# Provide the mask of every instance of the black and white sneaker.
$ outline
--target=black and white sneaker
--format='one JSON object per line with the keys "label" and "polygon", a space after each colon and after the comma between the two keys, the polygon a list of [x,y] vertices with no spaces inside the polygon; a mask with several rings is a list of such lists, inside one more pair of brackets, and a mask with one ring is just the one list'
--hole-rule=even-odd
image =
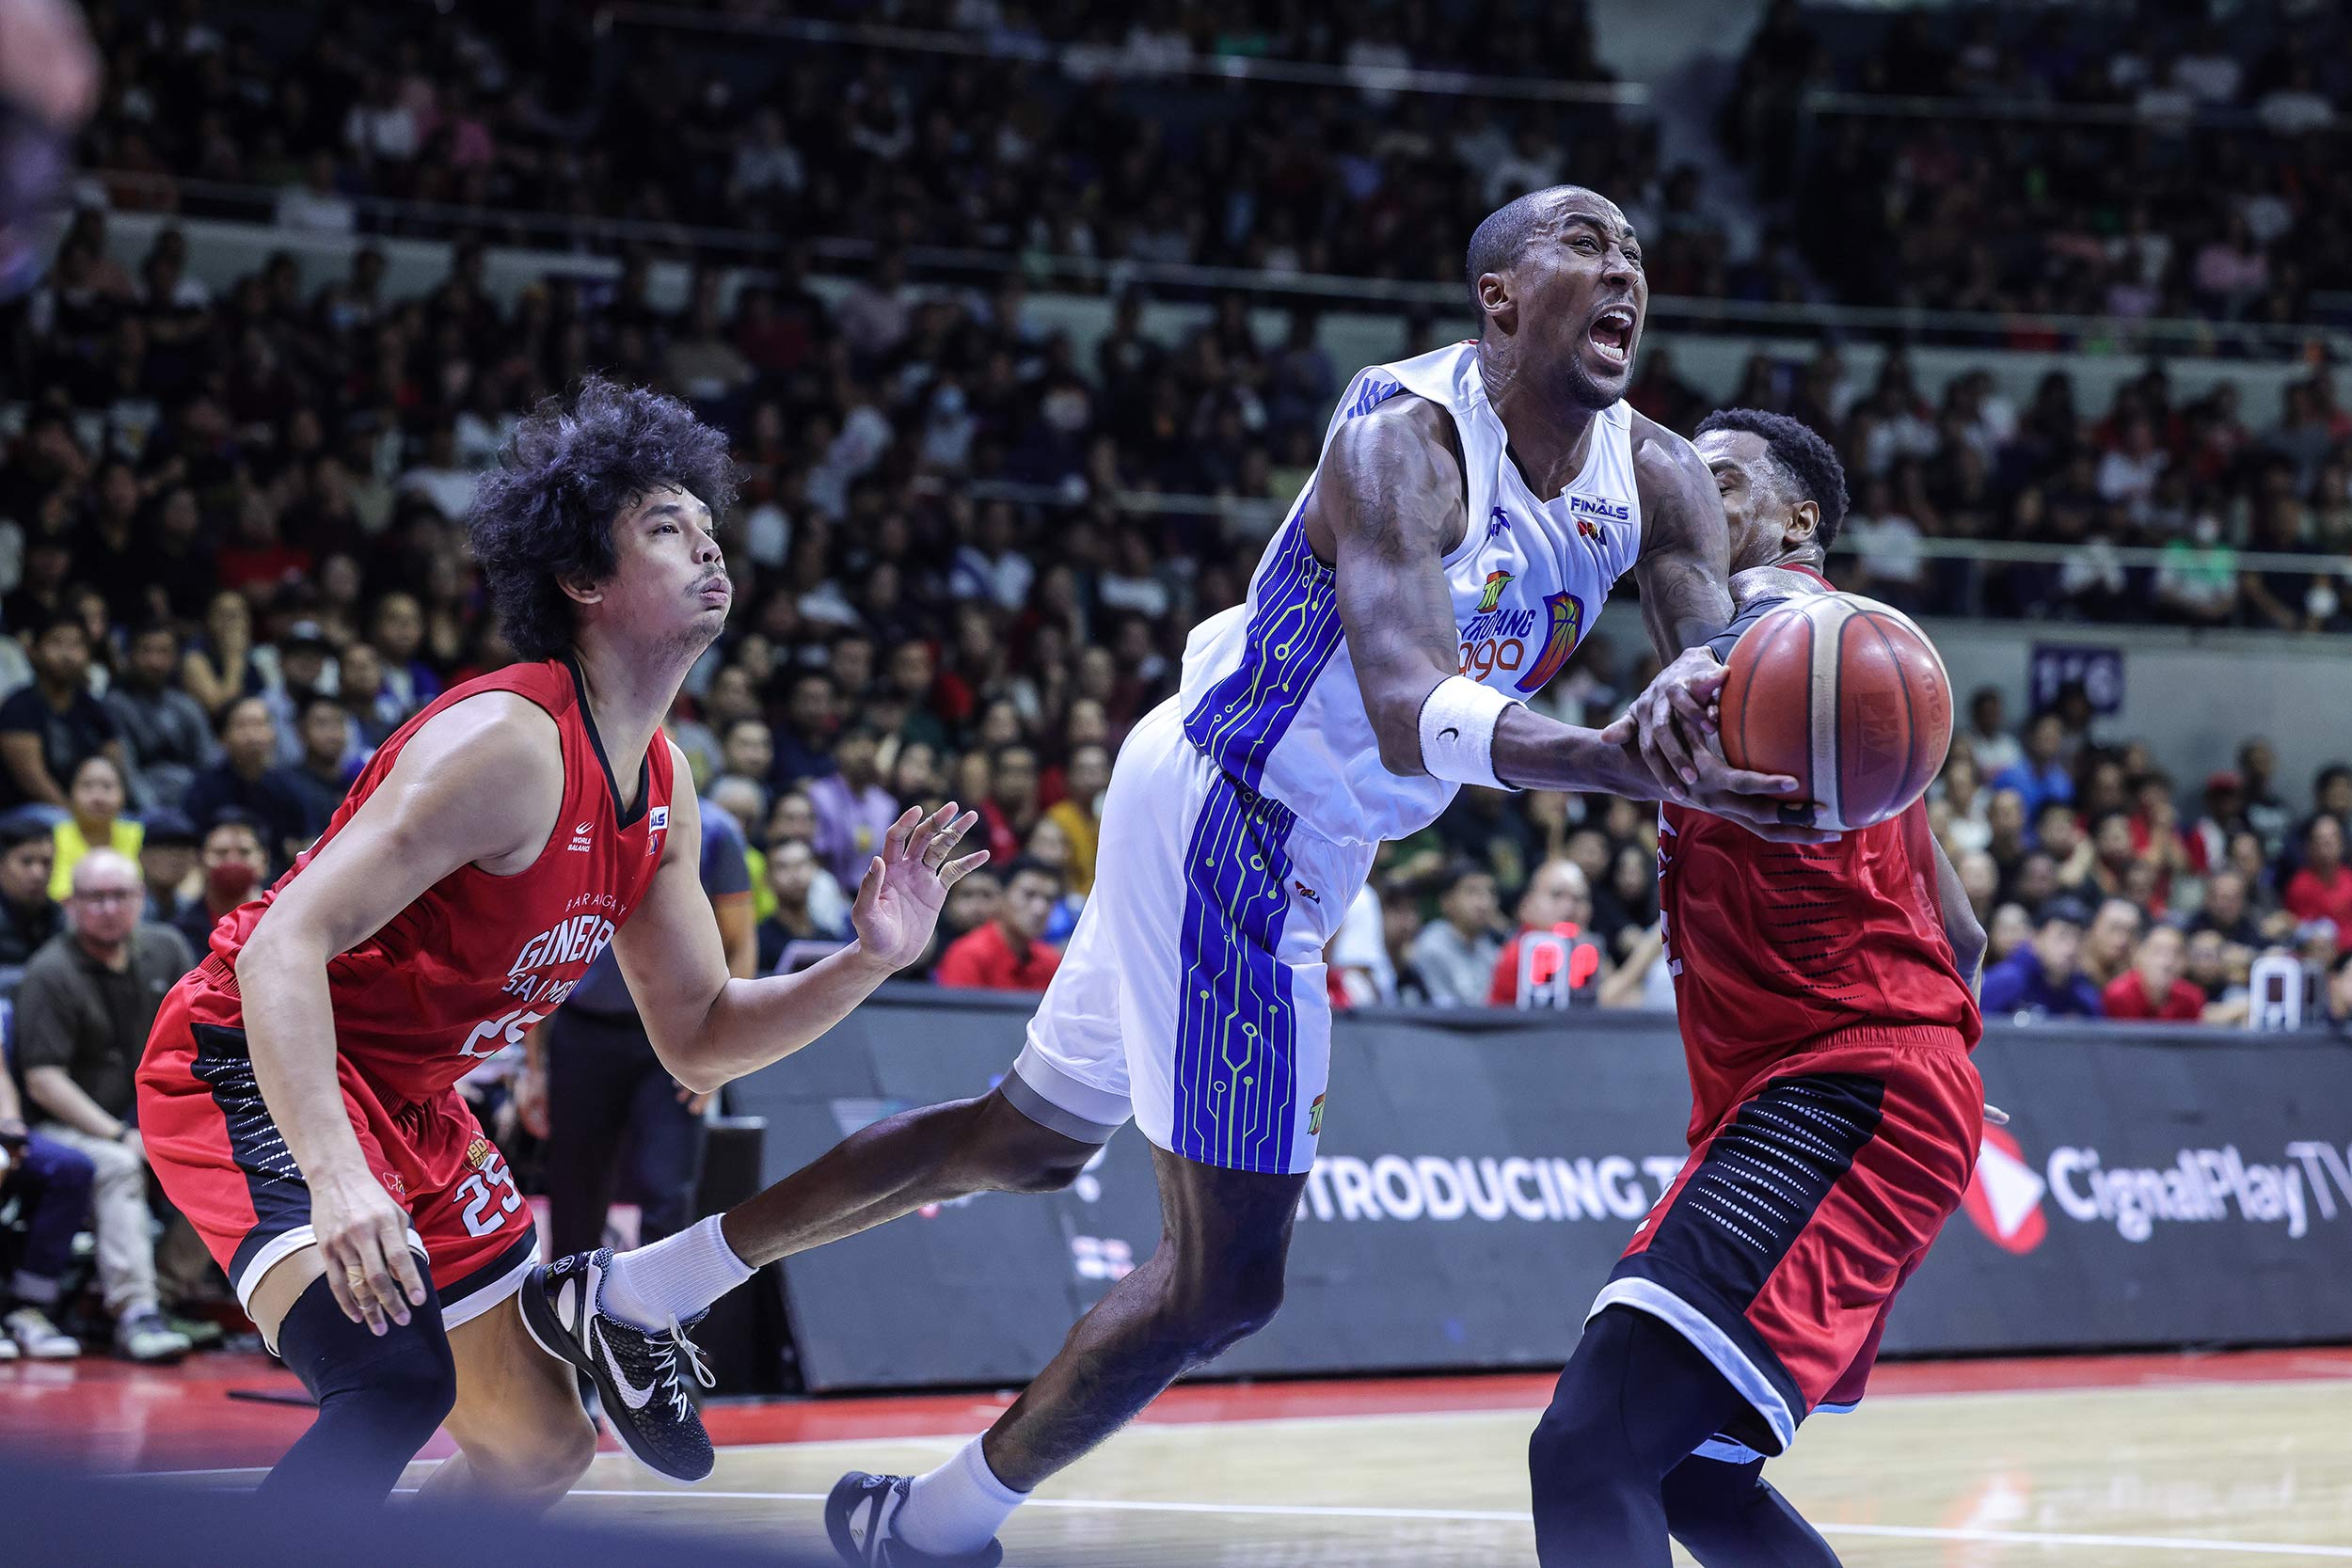
{"label": "black and white sneaker", "polygon": [[920,1552],[898,1538],[893,1525],[909,1497],[913,1478],[851,1472],[837,1481],[827,1498],[824,1514],[828,1535],[843,1562],[852,1568],[996,1568],[1004,1557],[1001,1545],[993,1540],[977,1553],[950,1557]]}
{"label": "black and white sneaker", "polygon": [[646,1331],[603,1312],[597,1306],[602,1280],[613,1256],[609,1247],[590,1253],[575,1254],[533,1270],[518,1295],[524,1325],[542,1349],[579,1369],[593,1381],[608,1424],[633,1457],[661,1475],[690,1482],[707,1478],[715,1465],[712,1447],[680,1373],[680,1360],[704,1388],[716,1382],[697,1349],[675,1319],[665,1330]]}

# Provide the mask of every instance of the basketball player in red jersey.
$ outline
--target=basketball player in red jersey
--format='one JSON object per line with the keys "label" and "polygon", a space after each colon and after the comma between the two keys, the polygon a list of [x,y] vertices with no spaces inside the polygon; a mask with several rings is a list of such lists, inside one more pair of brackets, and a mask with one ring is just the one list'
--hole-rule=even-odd
{"label": "basketball player in red jersey", "polygon": [[[138,1077],[141,1132],[151,1166],[228,1273],[253,1321],[318,1400],[318,1418],[264,1481],[264,1490],[332,1487],[382,1497],[436,1427],[445,1423],[461,1449],[428,1483],[546,1503],[574,1483],[596,1450],[572,1367],[592,1370],[618,1435],[653,1467],[687,1480],[708,1473],[712,1452],[680,1379],[702,1365],[675,1319],[632,1322],[577,1277],[537,1278],[532,1214],[454,1083],[552,1011],[610,942],[662,1062],[688,1089],[707,1090],[806,1045],[925,947],[947,888],[985,857],[949,858],[973,815],[901,818],[866,871],[852,911],[857,941],[802,974],[731,980],[698,871],[700,823],[684,757],[658,727],[692,663],[720,633],[732,593],[712,529],[733,495],[725,439],[676,401],[591,378],[568,404],[547,403],[522,423],[473,502],[469,529],[505,636],[525,660],[452,689],[386,740],[314,846],[262,896],[221,920],[205,957],[161,1007]],[[662,1266],[748,1275],[711,1225],[687,1232]]]}
{"label": "basketball player in red jersey", "polygon": [[[1539,1555],[1546,1568],[1667,1568],[1670,1533],[1708,1568],[1836,1568],[1832,1549],[1759,1475],[1764,1457],[1782,1452],[1811,1410],[1850,1408],[1861,1396],[1895,1294],[1963,1198],[1981,1138],[1981,1087],[1968,1054],[1982,1032],[1973,989],[1986,939],[1917,802],[1894,819],[1824,844],[1772,844],[1722,818],[1664,804],[1659,850],[1661,914],[1693,1093],[1690,1159],[1613,1272],[1530,1448]],[[1766,610],[1793,596],[1831,592],[1820,568],[1847,506],[1837,458],[1811,429],[1777,414],[1730,409],[1703,421],[1694,447],[1715,476],[1732,533],[1735,623],[1712,647],[1719,658]]]}

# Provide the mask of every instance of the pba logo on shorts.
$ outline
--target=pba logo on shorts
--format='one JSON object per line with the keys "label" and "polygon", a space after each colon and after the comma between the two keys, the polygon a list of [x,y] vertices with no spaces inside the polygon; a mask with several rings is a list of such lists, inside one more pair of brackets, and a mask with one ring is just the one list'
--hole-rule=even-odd
{"label": "pba logo on shorts", "polygon": [[2005,1131],[1987,1124],[1975,1173],[1963,1206],[1979,1229],[1996,1244],[2017,1256],[2031,1252],[2047,1238],[2047,1223],[2041,1202],[2047,1191],[2047,1180],[2026,1159],[2018,1143]]}

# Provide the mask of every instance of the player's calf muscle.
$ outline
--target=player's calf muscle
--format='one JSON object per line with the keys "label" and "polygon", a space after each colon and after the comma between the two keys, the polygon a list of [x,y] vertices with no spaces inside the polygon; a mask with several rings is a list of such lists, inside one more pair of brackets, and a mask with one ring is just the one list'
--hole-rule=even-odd
{"label": "player's calf muscle", "polygon": [[859,1131],[814,1162],[730,1212],[723,1227],[727,1243],[745,1262],[755,1266],[861,1231],[924,1205],[982,1192],[1042,1193],[1061,1190],[1073,1182],[1098,1148],[1043,1128],[993,1092],[985,1097],[911,1110]]}

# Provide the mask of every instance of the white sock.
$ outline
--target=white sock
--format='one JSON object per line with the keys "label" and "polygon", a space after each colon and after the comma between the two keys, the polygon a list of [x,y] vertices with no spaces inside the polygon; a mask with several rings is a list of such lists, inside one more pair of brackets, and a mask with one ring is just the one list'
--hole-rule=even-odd
{"label": "white sock", "polygon": [[1029,1494],[1009,1489],[990,1470],[982,1451],[982,1439],[976,1437],[942,1466],[913,1481],[908,1500],[892,1521],[894,1533],[918,1551],[942,1556],[959,1556],[979,1551]]}
{"label": "white sock", "polygon": [[666,1329],[673,1318],[681,1323],[707,1309],[718,1298],[748,1279],[755,1271],[736,1255],[722,1234],[722,1216],[714,1215],[668,1238],[626,1253],[616,1253],[603,1276],[597,1306],[603,1312],[648,1331]]}

